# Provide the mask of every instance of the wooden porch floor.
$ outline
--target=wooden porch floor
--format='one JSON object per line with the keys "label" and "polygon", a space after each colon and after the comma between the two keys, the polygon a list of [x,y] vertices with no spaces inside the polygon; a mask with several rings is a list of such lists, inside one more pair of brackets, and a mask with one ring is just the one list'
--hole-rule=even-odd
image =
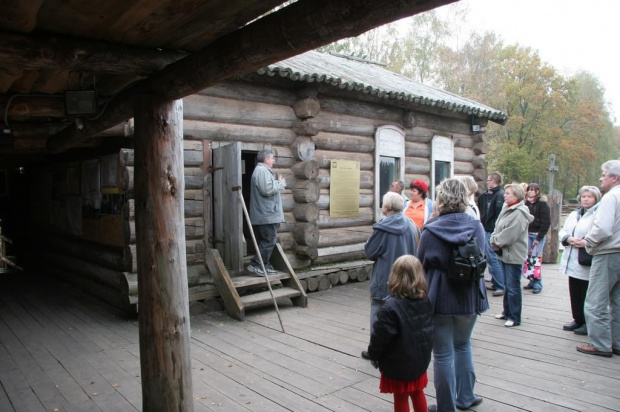
{"label": "wooden porch floor", "polygon": [[[378,372],[358,356],[368,342],[369,282],[349,284],[309,295],[309,307],[305,309],[283,304],[281,311],[287,334],[280,333],[277,317],[272,309],[249,312],[246,322],[237,322],[220,313],[198,315],[191,318],[193,386],[195,411],[392,411],[391,396],[378,394]],[[13,279],[4,273],[0,293],[0,411],[132,411],[141,409],[141,394],[137,320],[124,318],[113,310],[67,286],[60,286],[38,279]],[[567,281],[557,272],[557,265],[544,265],[545,289],[541,295],[524,294],[524,320],[520,327],[508,329],[492,316],[501,309],[501,298],[491,297],[492,309],[479,319],[474,335],[474,352],[478,381],[476,392],[485,399],[477,411],[620,411],[620,356],[609,359],[580,354],[575,351],[575,345],[588,339],[561,330],[561,325],[570,320]],[[434,403],[434,385],[430,382],[426,392],[430,404]]]}

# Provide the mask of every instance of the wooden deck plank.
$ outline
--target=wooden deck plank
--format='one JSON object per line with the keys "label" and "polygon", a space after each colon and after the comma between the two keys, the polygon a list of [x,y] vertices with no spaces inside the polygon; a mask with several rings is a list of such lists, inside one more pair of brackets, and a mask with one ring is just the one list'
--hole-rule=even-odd
{"label": "wooden deck plank", "polygon": [[[195,411],[253,411],[392,411],[392,395],[379,393],[379,372],[358,356],[368,343],[369,294],[367,281],[337,286],[329,290],[308,294],[309,306],[306,310],[285,303],[280,309],[287,334],[281,333],[278,319],[272,307],[248,311],[245,322],[234,321],[221,312],[191,316],[191,347]],[[56,403],[60,411],[128,411],[141,409],[140,369],[137,319],[121,316],[118,311],[79,293],[71,287],[59,287],[45,278],[29,283],[12,282],[0,291],[0,412],[48,410]],[[476,411],[620,411],[620,356],[609,359],[579,354],[574,346],[588,339],[562,330],[560,326],[570,320],[567,280],[557,272],[557,265],[544,265],[544,291],[538,295],[524,292],[523,322],[519,327],[508,329],[492,315],[501,311],[502,298],[489,296],[491,310],[480,317],[474,330],[473,345],[477,376],[476,393],[485,399]],[[435,403],[432,364],[426,391],[429,404]]]}
{"label": "wooden deck plank", "polygon": [[[202,368],[209,371],[207,379],[203,381],[238,403],[245,405],[251,410],[256,410],[283,411],[288,410],[279,404],[280,400],[277,395],[274,400],[270,397],[279,387],[265,380],[259,375],[242,367],[229,359],[221,357],[220,353],[212,353],[201,344],[197,344],[192,347],[193,351],[193,362],[197,363]],[[209,363],[198,363],[196,357]]]}
{"label": "wooden deck plank", "polygon": [[[305,363],[295,358],[261,344],[258,340],[249,335],[250,341],[236,335],[228,334],[224,331],[220,331],[215,339],[212,332],[208,338],[208,345],[221,351],[225,350],[227,354],[235,359],[272,376],[272,380],[284,386],[290,386],[316,397],[332,392],[336,388],[349,385],[351,382],[336,375],[331,375],[313,365]],[[237,350],[231,350],[231,346],[237,346]],[[201,339],[194,335],[193,339]]]}
{"label": "wooden deck plank", "polygon": [[113,387],[137,410],[141,409],[141,384],[138,377],[129,373],[116,363],[109,358],[106,353],[100,353],[92,354],[88,357],[88,361],[91,366],[97,369],[98,373],[107,381],[109,385]]}
{"label": "wooden deck plank", "polygon": [[[55,382],[54,386],[60,389],[64,384],[72,389],[67,403],[83,402],[83,393],[93,400],[95,405],[99,406],[103,410],[116,410],[123,411],[136,410],[132,405],[100,376],[96,369],[89,366],[86,360],[90,351],[94,348],[92,342],[84,341],[86,347],[73,339],[63,330],[52,327],[45,327],[48,314],[40,313],[30,307],[26,310],[19,310],[20,306],[11,298],[5,298],[4,302],[10,310],[17,313],[24,326],[15,331],[17,336],[26,343],[25,351],[42,357],[44,362],[48,365],[50,360],[46,352],[50,353],[68,374],[62,374],[59,381]],[[47,379],[33,383],[35,388],[41,389],[46,387],[41,382],[48,383]],[[49,400],[43,398],[42,400],[47,408]],[[81,390],[77,390],[74,382],[78,384]],[[40,349],[42,344],[46,350]],[[77,399],[73,399],[73,395],[77,395]],[[51,400],[56,403],[56,399]]]}
{"label": "wooden deck plank", "polygon": [[25,412],[46,411],[45,407],[40,401],[26,380],[12,361],[10,356],[3,346],[0,346],[0,383],[10,402],[12,409],[18,412]]}
{"label": "wooden deck plank", "polygon": [[[278,404],[286,410],[326,411],[326,409],[313,401],[314,397],[310,395],[305,394],[286,382],[285,377],[278,378],[270,374],[271,371],[265,372],[260,368],[250,367],[243,363],[239,362],[235,359],[226,357],[223,363],[217,358],[212,357],[209,365],[212,366],[215,360],[217,360],[219,371],[224,372],[238,383],[246,387],[250,390],[254,391]],[[217,388],[224,393],[229,394],[222,388]],[[289,371],[289,376],[295,374]],[[202,344],[195,345],[203,348]]]}
{"label": "wooden deck plank", "polygon": [[[314,345],[291,335],[273,331],[257,325],[251,322],[245,322],[243,329],[239,328],[224,315],[216,314],[212,314],[213,317],[217,316],[217,322],[210,323],[238,337],[244,336],[259,344],[263,345],[271,350],[284,355],[288,358],[292,358],[311,366],[310,371],[314,368],[318,368],[327,373],[327,379],[337,376],[351,383],[366,379],[367,375],[362,373],[354,368],[342,365],[336,361],[336,355],[329,349],[320,346]],[[301,370],[307,370],[302,364],[296,369]]]}
{"label": "wooden deck plank", "polygon": [[[61,365],[56,362],[44,348],[42,348],[40,340],[30,334],[19,320],[14,317],[7,307],[3,305],[0,309],[0,313],[4,321],[0,323],[0,341],[3,341],[7,350],[7,358],[13,358],[12,352],[16,351],[20,353],[19,357],[24,357],[27,351],[35,359],[40,367],[50,379],[54,386],[63,396],[69,403],[77,401],[84,401],[88,399],[77,383],[75,382]],[[20,334],[21,340],[16,334]]]}
{"label": "wooden deck plank", "polygon": [[366,411],[387,411],[392,409],[392,395],[388,395],[381,398],[377,387],[376,391],[377,394],[360,390],[354,387],[348,387],[337,392],[333,395],[342,400],[352,404],[356,407]]}
{"label": "wooden deck plank", "polygon": [[16,411],[15,410],[12,405],[1,381],[0,382],[0,411],[12,412]]}

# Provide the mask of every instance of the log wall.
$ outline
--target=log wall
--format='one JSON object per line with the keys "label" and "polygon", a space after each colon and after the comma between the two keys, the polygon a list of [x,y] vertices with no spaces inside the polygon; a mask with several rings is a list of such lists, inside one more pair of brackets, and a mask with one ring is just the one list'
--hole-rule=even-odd
{"label": "log wall", "polygon": [[[431,140],[434,135],[452,136],[454,140],[454,174],[472,174],[478,182],[485,181],[486,175],[482,135],[471,135],[469,120],[421,112],[406,112],[395,106],[354,101],[334,95],[324,95],[308,87],[298,94],[292,91],[237,82],[223,85],[202,91],[199,96],[186,99],[186,117],[190,120],[186,137],[220,142],[241,141],[246,148],[253,144],[269,143],[276,153],[275,172],[287,178],[287,188],[282,194],[285,221],[279,227],[279,240],[294,269],[300,273],[310,272],[318,265],[365,258],[363,246],[372,230],[374,199],[374,169],[375,133],[379,126],[390,124],[402,127],[405,132],[405,181],[422,178],[430,182],[431,164]],[[359,216],[349,218],[329,218],[330,179],[329,170],[331,161],[336,159],[359,161],[361,167]],[[318,172],[312,175],[302,172],[316,167]]]}
{"label": "log wall", "polygon": [[[53,268],[53,272],[104,300],[124,310],[135,310],[138,292],[134,187],[134,154],[132,149],[121,149],[118,153],[117,190],[126,195],[121,215],[103,216],[99,219],[83,219],[83,227],[81,236],[50,230],[46,238],[47,246],[43,254],[47,266]],[[203,161],[204,142],[200,140],[194,141],[184,140],[185,188],[184,196],[185,215],[186,255],[191,299],[191,288],[205,282],[208,275],[204,265],[205,233],[204,200],[205,196]]]}
{"label": "log wall", "polygon": [[[304,286],[311,291],[349,281],[364,281],[369,277],[372,262],[366,261],[363,246],[371,233],[374,220],[374,170],[375,132],[379,126],[394,125],[403,128],[405,135],[405,182],[420,178],[430,182],[432,137],[437,134],[454,137],[454,174],[470,174],[481,185],[486,178],[485,144],[481,135],[471,135],[469,120],[421,112],[406,111],[396,106],[358,102],[334,95],[321,94],[310,88],[300,92],[240,82],[228,82],[184,99],[185,230],[190,299],[192,287],[201,287],[203,297],[217,296],[204,282],[210,278],[204,263],[204,248],[213,246],[211,199],[212,177],[209,160],[212,146],[241,141],[243,150],[257,150],[270,146],[276,154],[275,172],[287,178],[287,187],[282,194],[285,222],[280,225],[278,239]],[[115,299],[129,304],[137,302],[137,274],[134,189],[134,158],[132,150],[120,150],[118,162],[118,187],[127,197],[119,224],[115,224],[115,245],[97,237],[97,229],[88,241],[68,236],[56,236],[47,254],[57,271],[95,291],[100,284],[108,297],[118,294]],[[339,159],[359,161],[361,166],[359,215],[348,218],[331,218],[329,214],[330,180],[330,161]]]}

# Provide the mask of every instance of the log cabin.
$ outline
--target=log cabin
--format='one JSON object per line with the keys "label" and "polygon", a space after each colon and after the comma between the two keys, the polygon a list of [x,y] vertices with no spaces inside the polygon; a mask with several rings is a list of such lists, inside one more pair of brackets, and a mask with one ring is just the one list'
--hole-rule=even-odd
{"label": "log cabin", "polygon": [[[387,71],[379,65],[350,57],[309,51],[185,97],[182,104],[183,138],[185,251],[190,301],[219,298],[220,294],[205,260],[205,250],[216,249],[230,273],[243,272],[253,249],[239,199],[231,187],[241,186],[245,202],[249,205],[251,176],[259,149],[269,148],[276,154],[275,172],[287,179],[287,189],[281,194],[286,221],[279,226],[278,240],[287,259],[306,291],[321,290],[349,280],[366,280],[373,264],[365,259],[363,246],[372,231],[372,224],[380,219],[380,199],[395,178],[407,182],[423,178],[432,189],[445,177],[470,174],[480,183],[486,179],[484,130],[489,120],[503,124],[507,118],[502,112]],[[37,176],[31,184],[31,222],[35,222],[48,247],[41,248],[41,259],[49,272],[58,275],[118,307],[134,311],[138,300],[138,277],[133,137],[134,119],[107,132],[125,146],[95,157],[71,158],[53,165],[31,166],[31,174]],[[354,188],[356,210],[346,216],[334,215],[332,201],[339,186],[333,187],[330,166],[339,160],[358,164],[358,182]]]}
{"label": "log cabin", "polygon": [[[189,299],[204,299],[218,295],[209,282],[217,268],[206,256],[222,255],[220,261],[233,269],[248,252],[241,218],[227,206],[234,204],[217,193],[231,194],[221,184],[225,165],[247,177],[258,149],[269,146],[277,152],[278,172],[286,175],[292,185],[286,194],[287,222],[281,228],[281,249],[292,271],[315,274],[299,281],[308,291],[348,279],[364,280],[367,267],[354,262],[360,257],[360,245],[374,220],[381,183],[377,165],[387,158],[387,176],[426,176],[432,183],[438,167],[444,173],[484,173],[484,146],[479,132],[488,120],[503,122],[506,116],[476,103],[423,94],[407,88],[389,88],[344,74],[334,75],[310,66],[301,71],[287,59],[344,37],[355,36],[377,26],[438,7],[455,0],[300,0],[296,2],[245,0],[198,2],[176,0],[116,2],[39,0],[0,4],[0,113],[4,113],[0,137],[0,217],[4,236],[25,272],[39,270],[43,276],[58,275],[114,305],[132,310],[139,301],[143,410],[192,410],[189,344]],[[333,160],[351,160],[359,165],[359,206],[354,216],[334,217],[330,194]],[[338,272],[315,270],[338,261]]]}

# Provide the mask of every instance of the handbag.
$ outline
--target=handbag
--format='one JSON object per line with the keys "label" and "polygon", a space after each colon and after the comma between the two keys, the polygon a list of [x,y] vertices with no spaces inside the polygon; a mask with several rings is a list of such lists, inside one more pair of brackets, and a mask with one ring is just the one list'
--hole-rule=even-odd
{"label": "handbag", "polygon": [[586,266],[591,266],[592,264],[592,255],[588,254],[585,248],[578,248],[578,261],[579,265]]}
{"label": "handbag", "polygon": [[[578,252],[578,261],[579,265],[584,266],[591,266],[592,264],[592,255],[588,254],[585,248],[577,248]],[[580,214],[578,212],[577,216],[577,220],[578,222],[580,218]],[[573,228],[573,235],[574,237],[575,228]]]}
{"label": "handbag", "polygon": [[532,247],[529,251],[522,268],[522,277],[531,281],[540,280],[541,276],[541,263],[542,257],[540,258],[532,254],[534,248]]}

